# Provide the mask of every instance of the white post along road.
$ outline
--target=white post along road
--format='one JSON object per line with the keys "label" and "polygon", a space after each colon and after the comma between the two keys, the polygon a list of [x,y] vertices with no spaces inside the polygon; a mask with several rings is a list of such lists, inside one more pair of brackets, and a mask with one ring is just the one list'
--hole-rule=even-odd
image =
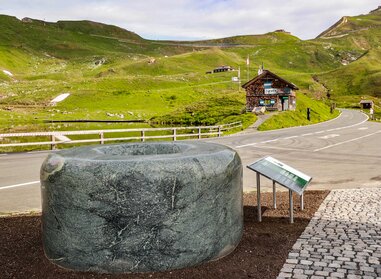
{"label": "white post along road", "polygon": [[[322,123],[313,125],[283,129],[265,132],[247,131],[234,135],[220,138],[206,139],[208,141],[226,145],[238,151],[244,167],[244,191],[252,191],[256,189],[256,182],[255,173],[247,169],[247,165],[267,155],[271,156],[313,177],[312,183],[307,189],[329,189],[348,188],[381,187],[381,124],[367,121],[368,117],[359,111],[349,110],[343,110],[341,115],[336,119]],[[40,195],[39,172],[41,164],[49,152],[31,152],[33,153],[0,154],[0,212],[40,210]],[[272,190],[272,182],[262,178],[261,182],[263,191]]]}

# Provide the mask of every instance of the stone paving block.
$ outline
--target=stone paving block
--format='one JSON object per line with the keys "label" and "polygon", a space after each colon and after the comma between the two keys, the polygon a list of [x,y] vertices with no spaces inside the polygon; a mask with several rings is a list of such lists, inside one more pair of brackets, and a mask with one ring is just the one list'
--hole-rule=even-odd
{"label": "stone paving block", "polygon": [[[322,278],[326,279],[333,278],[359,278],[370,279],[381,278],[381,198],[381,188],[334,190],[329,194],[295,244],[285,264],[294,264],[293,276],[302,275],[312,278]],[[303,270],[304,274],[298,273]]]}
{"label": "stone paving block", "polygon": [[309,266],[313,264],[313,261],[306,260],[302,260],[301,259],[300,264]]}
{"label": "stone paving block", "polygon": [[324,267],[328,266],[328,264],[324,262],[316,262],[315,261],[314,266]]}
{"label": "stone paving block", "polygon": [[291,273],[287,273],[281,272],[278,277],[283,278],[292,278],[292,274]]}
{"label": "stone paving block", "polygon": [[350,261],[350,258],[346,257],[338,257],[337,260],[344,261]]}
{"label": "stone paving block", "polygon": [[373,272],[376,270],[372,267],[362,266],[361,265],[360,270],[368,272]]}
{"label": "stone paving block", "polygon": [[325,271],[317,271],[316,270],[315,275],[324,276],[326,277],[329,276],[329,272]]}
{"label": "stone paving block", "polygon": [[311,266],[310,269],[316,271],[322,271],[323,269],[323,267],[317,266]]}
{"label": "stone paving block", "polygon": [[294,269],[293,271],[294,275],[297,274],[304,274],[304,270],[302,269]]}
{"label": "stone paving block", "polygon": [[305,269],[304,274],[309,275],[315,274],[314,273],[314,271],[309,269],[310,270],[306,270]]}
{"label": "stone paving block", "polygon": [[329,267],[335,268],[339,268],[342,266],[340,264],[336,263],[332,263],[327,266]]}
{"label": "stone paving block", "polygon": [[349,274],[356,275],[363,275],[363,272],[359,270],[347,270],[348,275]]}
{"label": "stone paving block", "polygon": [[291,268],[291,269],[295,268],[296,265],[294,264],[287,263],[283,265],[283,268]]}
{"label": "stone paving block", "polygon": [[343,264],[342,268],[348,270],[357,270],[357,267],[356,266],[344,265]]}
{"label": "stone paving block", "polygon": [[338,272],[334,272],[330,274],[331,276],[339,278],[345,278],[346,276],[346,274],[344,273]]}
{"label": "stone paving block", "polygon": [[323,271],[331,272],[335,272],[337,270],[335,268],[325,267],[324,266]]}
{"label": "stone paving block", "polygon": [[292,273],[293,272],[293,268],[283,267],[281,270],[281,272],[286,273]]}
{"label": "stone paving block", "polygon": [[372,272],[363,272],[365,276],[369,276],[374,278],[378,275],[376,273]]}

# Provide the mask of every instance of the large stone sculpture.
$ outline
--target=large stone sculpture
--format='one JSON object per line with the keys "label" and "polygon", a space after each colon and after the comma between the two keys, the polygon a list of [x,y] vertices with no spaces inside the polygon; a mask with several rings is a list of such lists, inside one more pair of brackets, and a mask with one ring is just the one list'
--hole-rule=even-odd
{"label": "large stone sculpture", "polygon": [[138,143],[82,147],[58,152],[48,156],[41,167],[43,244],[46,256],[57,265],[74,270],[113,273],[162,271],[187,267],[223,257],[233,251],[240,241],[243,228],[242,189],[242,165],[238,154],[231,149],[221,145],[193,141],[187,142]]}

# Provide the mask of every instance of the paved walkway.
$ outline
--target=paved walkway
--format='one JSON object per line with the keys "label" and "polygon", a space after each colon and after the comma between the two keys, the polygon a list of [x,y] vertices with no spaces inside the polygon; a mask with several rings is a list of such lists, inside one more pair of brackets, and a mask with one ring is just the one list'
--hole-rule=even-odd
{"label": "paved walkway", "polygon": [[257,132],[258,127],[264,122],[271,117],[277,114],[282,113],[280,112],[273,112],[269,113],[261,115],[257,115],[257,121],[243,131],[242,131],[236,134],[247,134],[255,132]]}
{"label": "paved walkway", "polygon": [[366,189],[333,190],[321,205],[319,209],[293,247],[280,273],[278,278],[309,278],[314,279],[337,278],[361,278],[365,279],[376,278],[381,278],[381,188]]}

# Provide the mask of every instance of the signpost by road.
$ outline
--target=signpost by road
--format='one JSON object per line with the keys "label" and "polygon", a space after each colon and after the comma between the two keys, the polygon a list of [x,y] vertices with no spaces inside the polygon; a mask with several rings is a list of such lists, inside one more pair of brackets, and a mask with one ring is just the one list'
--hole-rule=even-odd
{"label": "signpost by road", "polygon": [[290,215],[290,223],[293,223],[293,202],[292,191],[300,195],[301,201],[301,208],[303,211],[304,207],[303,192],[311,181],[313,178],[279,161],[269,156],[267,156],[247,166],[250,169],[256,172],[257,184],[257,197],[258,217],[258,221],[261,222],[262,221],[261,212],[260,189],[260,175],[262,175],[273,181],[273,198],[274,208],[276,208],[276,183],[277,183],[289,189]]}

